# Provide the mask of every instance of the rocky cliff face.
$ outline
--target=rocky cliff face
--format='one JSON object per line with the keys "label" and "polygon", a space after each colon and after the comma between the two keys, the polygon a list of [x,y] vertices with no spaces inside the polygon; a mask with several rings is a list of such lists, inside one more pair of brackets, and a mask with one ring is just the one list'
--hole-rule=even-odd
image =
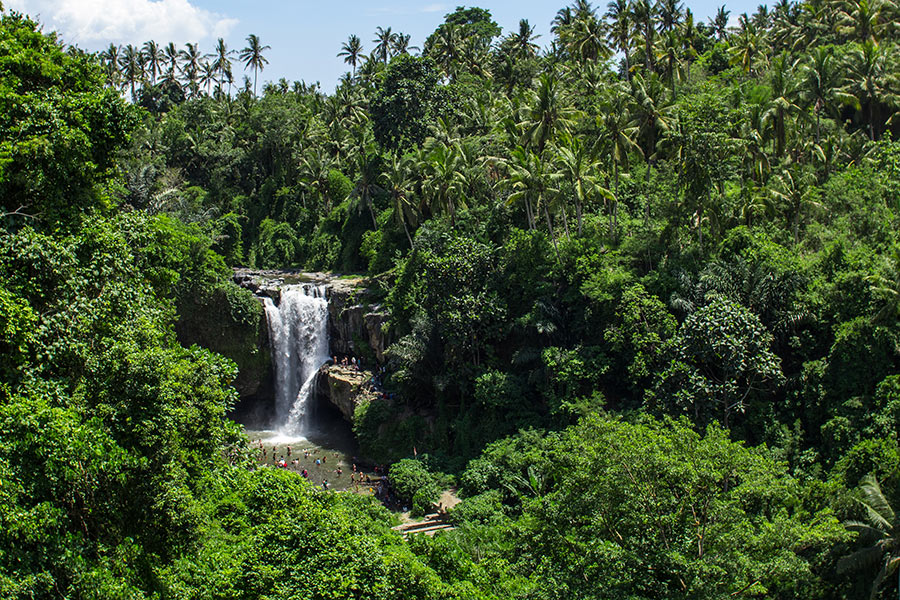
{"label": "rocky cliff face", "polygon": [[[273,384],[268,332],[264,309],[261,301],[256,302],[251,298],[238,298],[223,287],[203,297],[194,297],[179,304],[178,309],[179,317],[175,327],[179,342],[186,346],[194,344],[207,348],[232,360],[238,365],[239,372],[234,384],[242,398],[259,397],[272,394]],[[245,314],[242,319],[236,319],[232,303],[243,300],[251,310],[251,314]]]}
{"label": "rocky cliff face", "polygon": [[[390,342],[386,329],[388,315],[383,306],[376,302],[369,290],[368,281],[362,278],[339,278],[325,273],[309,273],[297,271],[262,271],[239,269],[234,273],[234,282],[251,291],[259,298],[270,297],[277,305],[280,300],[280,288],[286,285],[299,284],[324,285],[329,303],[329,343],[331,356],[360,358],[366,366],[384,362],[384,352]],[[319,389],[324,399],[339,409],[347,420],[352,421],[361,383],[367,381],[371,374],[366,375],[338,366],[326,367],[319,372]],[[268,337],[260,347],[262,352],[269,353]],[[263,315],[263,333],[268,335]],[[269,372],[268,376],[271,381],[271,360],[269,360]]]}
{"label": "rocky cliff face", "polygon": [[368,382],[372,376],[372,372],[364,370],[359,371],[349,367],[338,365],[324,365],[318,373],[317,388],[320,399],[326,401],[337,408],[348,422],[353,423],[354,415],[357,406],[362,402],[370,401],[376,397],[376,393],[369,390]]}
{"label": "rocky cliff face", "polygon": [[368,280],[361,278],[338,278],[329,274],[294,271],[262,271],[237,269],[233,278],[237,284],[250,290],[260,297],[268,296],[278,303],[280,299],[280,288],[286,285],[299,284],[324,285],[329,303],[329,342],[332,355],[361,357],[369,362],[383,362],[384,351],[390,343],[384,327],[388,316],[383,306],[374,300],[368,288]]}

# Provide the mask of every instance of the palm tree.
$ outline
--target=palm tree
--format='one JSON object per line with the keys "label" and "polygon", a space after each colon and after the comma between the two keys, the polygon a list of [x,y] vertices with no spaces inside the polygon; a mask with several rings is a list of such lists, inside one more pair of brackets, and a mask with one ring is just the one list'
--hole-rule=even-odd
{"label": "palm tree", "polygon": [[341,51],[336,55],[339,57],[343,57],[345,63],[350,65],[353,71],[353,75],[355,76],[357,63],[358,64],[363,56],[363,47],[360,38],[355,35],[350,35],[347,42],[342,45]]}
{"label": "palm tree", "polygon": [[878,42],[885,29],[892,25],[889,23],[885,23],[882,16],[882,9],[884,5],[881,0],[842,0],[840,4],[841,7],[837,14],[838,21],[837,26],[837,32],[849,39],[860,42]]}
{"label": "palm tree", "polygon": [[417,169],[422,173],[421,191],[431,213],[446,212],[451,217],[451,227],[455,228],[455,216],[458,204],[462,202],[462,189],[465,182],[460,167],[461,150],[457,143],[447,144],[438,142],[424,145],[420,153]]}
{"label": "palm tree", "polygon": [[175,81],[178,68],[178,65],[180,54],[173,42],[170,42],[163,48],[164,60],[167,66],[166,80]]}
{"label": "palm tree", "polygon": [[508,184],[512,190],[507,200],[508,205],[521,201],[524,205],[530,229],[534,230],[536,217],[543,207],[546,218],[549,232],[556,248],[556,240],[549,214],[548,203],[551,198],[559,194],[559,190],[555,185],[562,175],[551,168],[550,162],[544,160],[536,154],[518,145],[512,152],[510,159],[507,164],[510,171]]}
{"label": "palm tree", "polygon": [[301,155],[298,165],[298,185],[303,191],[303,203],[305,208],[307,194],[311,195],[315,200],[325,200],[325,211],[329,213],[331,209],[328,191],[328,182],[329,174],[334,165],[334,161],[328,156],[321,146],[313,146]]}
{"label": "palm tree", "polygon": [[531,26],[527,19],[520,19],[518,31],[510,34],[507,38],[509,44],[512,50],[512,56],[519,59],[526,58],[532,58],[537,54],[538,46],[534,41],[541,36],[534,34],[535,27]]}
{"label": "palm tree", "polygon": [[584,204],[592,198],[598,195],[609,201],[613,198],[611,192],[601,185],[597,174],[601,164],[597,160],[592,148],[582,142],[580,137],[564,134],[561,138],[561,144],[555,147],[555,157],[559,171],[562,175],[564,181],[568,181],[573,187],[577,221],[577,233],[580,237],[582,230],[582,217]]}
{"label": "palm tree", "polygon": [[887,259],[881,271],[866,277],[866,281],[870,284],[870,291],[873,297],[881,301],[882,305],[874,317],[875,322],[887,325],[896,323],[900,314],[900,246],[895,244],[892,249],[891,256]]}
{"label": "palm tree", "polygon": [[754,26],[760,30],[764,30],[768,28],[770,24],[771,18],[767,5],[760,4],[751,18]]}
{"label": "palm tree", "polygon": [[816,201],[816,194],[811,175],[807,173],[795,174],[790,169],[786,169],[774,177],[774,184],[771,189],[771,193],[774,199],[783,205],[790,224],[795,246],[799,243],[799,226],[804,211],[810,208],[818,208],[822,205]]}
{"label": "palm tree", "polygon": [[662,70],[663,75],[668,82],[673,98],[677,98],[677,83],[681,78],[682,67],[681,52],[683,40],[677,31],[672,30],[666,33],[661,37],[657,47],[656,56],[658,63]]}
{"label": "palm tree", "polygon": [[106,71],[107,83],[110,87],[118,88],[121,73],[120,70],[120,47],[111,43],[108,48],[100,53],[101,63]]}
{"label": "palm tree", "polygon": [[376,155],[369,156],[364,151],[358,153],[356,157],[358,178],[354,187],[348,197],[357,199],[357,211],[362,212],[363,208],[367,208],[371,217],[374,230],[378,229],[373,200],[374,195],[384,189],[377,183],[380,175],[380,157]]}
{"label": "palm tree", "polygon": [[877,138],[875,118],[875,105],[879,104],[893,111],[900,105],[900,98],[889,75],[896,72],[888,53],[888,47],[877,44],[871,41],[867,41],[850,52],[848,64],[847,83],[843,90],[856,98],[858,110],[867,108],[869,138],[873,141]]}
{"label": "palm tree", "polygon": [[161,65],[165,58],[162,50],[155,41],[151,40],[146,42],[143,46],[142,52],[144,56],[146,66],[150,72],[150,81],[151,85],[155,84],[158,73],[161,72]]}
{"label": "palm tree", "polygon": [[857,500],[864,510],[867,522],[850,521],[845,524],[848,529],[859,533],[858,540],[864,543],[865,547],[839,560],[838,565],[839,572],[865,569],[882,564],[873,582],[870,598],[874,600],[884,580],[900,570],[900,521],[881,489],[878,481],[872,473],[862,479],[860,489],[862,498]]}
{"label": "palm tree", "polygon": [[[395,35],[391,45],[392,56],[397,56],[407,54],[413,50],[419,50],[418,46],[411,46],[409,43],[411,38],[410,34],[405,34],[398,32]],[[473,37],[468,39],[474,39]]]}
{"label": "palm tree", "polygon": [[376,30],[376,37],[372,41],[377,44],[374,50],[374,54],[385,66],[391,56],[391,50],[395,40],[396,34],[392,33],[392,28],[383,29],[380,25]]}
{"label": "palm tree", "polygon": [[[631,119],[630,125],[636,127],[636,140],[646,160],[645,181],[649,182],[653,164],[657,156],[657,145],[661,135],[670,130],[674,121],[674,105],[671,98],[667,95],[664,87],[656,73],[651,73],[649,77],[644,77],[639,74],[632,79],[631,88],[631,99],[628,109]],[[650,205],[649,200],[645,205],[645,222],[649,224],[650,214]]]}
{"label": "palm tree", "polygon": [[789,115],[796,113],[800,110],[795,101],[797,88],[793,75],[793,71],[798,61],[790,59],[786,53],[782,53],[772,61],[772,66],[769,72],[770,76],[770,86],[772,90],[772,97],[769,103],[769,107],[763,117],[764,123],[771,124],[773,135],[773,153],[779,158],[784,155],[786,140],[787,119]]}
{"label": "palm tree", "polygon": [[455,79],[462,43],[462,35],[459,26],[447,24],[437,30],[437,34],[430,50],[429,54],[442,70],[446,76],[452,80]]}
{"label": "palm tree", "polygon": [[200,64],[200,72],[198,82],[201,87],[205,87],[208,97],[211,93],[211,88],[214,83],[217,83],[216,74],[216,70],[214,64],[207,60],[203,60]]}
{"label": "palm tree", "polygon": [[410,200],[410,195],[413,181],[412,172],[413,160],[408,156],[399,157],[392,153],[390,163],[387,170],[381,174],[380,182],[390,195],[395,217],[402,226],[411,248],[413,247],[413,241],[408,226],[408,222],[415,226],[418,221],[418,216],[416,208]]}
{"label": "palm tree", "polygon": [[680,24],[683,12],[683,8],[678,0],[657,0],[657,11],[660,20],[659,27],[660,33],[666,33],[674,30]]}
{"label": "palm tree", "polygon": [[853,96],[841,90],[843,79],[843,74],[835,58],[831,47],[820,46],[813,49],[809,55],[809,61],[800,67],[800,76],[797,90],[807,109],[811,107],[815,113],[816,121],[816,144],[820,145],[820,119],[822,111],[830,108],[834,110],[835,101],[847,104],[856,101]]}
{"label": "palm tree", "polygon": [[696,60],[699,55],[698,48],[704,36],[696,25],[692,11],[687,9],[682,23],[680,29],[680,35],[682,42],[682,57],[685,61],[687,78],[690,79],[690,74],[691,64]]}
{"label": "palm tree", "polygon": [[629,59],[629,52],[631,45],[632,24],[631,13],[631,8],[629,0],[612,0],[607,6],[607,11],[604,17],[610,21],[610,27],[608,33],[608,39],[612,47],[623,54],[626,80],[630,82],[631,77]]}
{"label": "palm tree", "polygon": [[140,52],[135,46],[129,44],[124,47],[120,60],[120,71],[124,79],[124,83],[130,87],[132,100],[136,99],[135,85],[139,82],[141,77]]}
{"label": "palm tree", "polygon": [[606,43],[606,35],[604,24],[591,12],[583,18],[578,18],[571,29],[570,40],[571,54],[585,61],[595,61],[608,58],[611,53]]}
{"label": "palm tree", "polygon": [[604,100],[601,114],[595,119],[599,132],[597,139],[597,149],[607,156],[612,166],[614,187],[612,204],[610,212],[610,235],[612,239],[616,240],[617,222],[617,203],[619,188],[620,173],[622,165],[626,163],[630,152],[643,153],[635,140],[639,129],[632,122],[628,109],[628,96],[620,89],[612,87]]}
{"label": "palm tree", "polygon": [[178,53],[182,62],[181,71],[187,88],[191,96],[197,96],[199,93],[199,86],[198,82],[201,68],[201,62],[203,57],[199,50],[198,44],[194,43],[185,43],[185,49]]}
{"label": "palm tree", "polygon": [[542,154],[548,141],[553,139],[558,131],[567,131],[574,126],[578,111],[573,108],[558,79],[553,73],[546,73],[541,75],[538,90],[530,92],[530,100],[524,111],[524,118],[522,124],[524,145],[535,146],[538,154]]}
{"label": "palm tree", "polygon": [[633,5],[632,12],[632,19],[634,23],[637,36],[637,40],[643,43],[643,48],[645,67],[646,71],[650,71],[654,68],[653,59],[653,48],[656,38],[656,10],[655,5],[650,3],[650,0],[636,0]]}
{"label": "palm tree", "polygon": [[252,67],[254,72],[253,96],[256,97],[258,71],[263,70],[268,61],[263,55],[264,51],[272,49],[269,45],[262,46],[259,37],[255,34],[250,34],[246,39],[248,46],[241,50],[239,55],[239,59],[244,62],[245,69]]}
{"label": "palm tree", "polygon": [[754,65],[758,57],[764,52],[765,46],[765,41],[764,34],[754,25],[747,20],[745,15],[741,15],[741,22],[743,26],[737,34],[731,37],[731,45],[728,51],[731,55],[731,60],[732,64],[739,64],[752,77]]}
{"label": "palm tree", "polygon": [[710,24],[715,34],[717,41],[722,41],[728,36],[728,24],[730,13],[730,11],[726,10],[725,5],[719,7],[714,18],[712,18]]}
{"label": "palm tree", "polygon": [[231,61],[229,57],[235,54],[235,50],[229,50],[223,38],[218,38],[216,47],[213,56],[213,70],[219,74],[218,85],[221,91],[227,74],[231,73]]}

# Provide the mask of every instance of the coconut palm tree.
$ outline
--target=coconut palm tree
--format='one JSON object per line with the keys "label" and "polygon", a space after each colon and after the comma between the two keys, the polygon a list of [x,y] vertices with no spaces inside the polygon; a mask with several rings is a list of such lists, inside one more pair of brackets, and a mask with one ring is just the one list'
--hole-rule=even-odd
{"label": "coconut palm tree", "polygon": [[185,86],[188,90],[191,96],[197,96],[199,93],[199,80],[201,69],[201,62],[203,58],[197,43],[185,43],[185,49],[181,50],[179,54],[182,64],[180,69],[185,82]]}
{"label": "coconut palm tree", "polygon": [[596,125],[599,131],[597,138],[596,147],[599,155],[606,156],[612,168],[613,174],[613,198],[610,210],[610,235],[612,239],[616,240],[617,222],[617,202],[621,169],[627,162],[629,153],[634,152],[642,155],[641,147],[636,142],[638,127],[632,123],[632,118],[628,110],[629,97],[622,89],[616,87],[609,90],[602,104],[602,112],[596,119]]}
{"label": "coconut palm tree", "polygon": [[719,7],[714,18],[710,19],[710,25],[714,32],[717,41],[722,41],[728,36],[728,23],[730,15],[730,11],[726,10],[725,5]]}
{"label": "coconut palm tree", "polygon": [[405,34],[398,32],[395,35],[391,45],[392,56],[396,56],[408,54],[412,51],[416,51],[420,49],[416,46],[411,46],[409,43],[411,38],[410,34]]}
{"label": "coconut palm tree", "polygon": [[391,51],[397,34],[393,33],[391,27],[384,29],[379,26],[376,30],[375,37],[372,41],[376,44],[374,54],[379,61],[386,65],[391,56]]}
{"label": "coconut palm tree", "polygon": [[533,152],[518,145],[512,152],[507,164],[510,174],[507,183],[512,191],[508,196],[507,203],[512,204],[522,202],[525,207],[530,229],[535,230],[535,221],[543,207],[545,214],[549,233],[556,248],[556,239],[554,234],[548,206],[550,200],[560,193],[557,184],[562,174],[554,170],[550,162],[545,160]]}
{"label": "coconut palm tree", "polygon": [[420,186],[423,198],[432,214],[445,213],[449,214],[451,221],[451,227],[455,228],[455,216],[457,208],[463,208],[462,190],[465,183],[464,175],[461,171],[461,156],[462,152],[457,143],[446,144],[432,140],[432,144],[427,142],[420,152],[417,168],[422,174],[423,178]]}
{"label": "coconut palm tree", "polygon": [[870,599],[874,600],[884,580],[896,573],[900,573],[900,521],[881,489],[878,481],[872,473],[862,479],[860,487],[861,498],[856,500],[864,510],[866,522],[858,521],[850,521],[845,524],[847,528],[858,533],[858,540],[866,546],[839,560],[838,565],[839,572],[866,569],[881,565],[873,581]]}
{"label": "coconut palm tree", "polygon": [[629,59],[629,52],[631,48],[632,34],[631,6],[628,0],[613,0],[607,4],[607,11],[604,16],[609,21],[608,40],[612,47],[623,54],[626,80],[630,81],[631,77]]}
{"label": "coconut palm tree", "polygon": [[[638,74],[631,81],[631,97],[628,108],[631,119],[630,125],[636,127],[635,138],[646,160],[645,181],[649,181],[653,164],[657,156],[657,147],[660,137],[671,129],[674,122],[674,105],[663,84],[655,73],[651,73],[648,78]],[[649,201],[645,207],[645,221],[649,223]]]}
{"label": "coconut palm tree", "polygon": [[136,100],[136,92],[135,87],[141,78],[140,52],[133,44],[128,44],[122,50],[120,61],[120,71],[124,80],[125,85],[130,87],[132,100]]}
{"label": "coconut palm tree", "polygon": [[603,23],[591,12],[583,18],[578,18],[572,26],[570,36],[570,54],[584,61],[606,60],[612,54],[606,42],[606,31]]}
{"label": "coconut palm tree", "polygon": [[769,81],[772,92],[772,97],[769,102],[769,106],[763,117],[766,124],[770,125],[772,129],[773,153],[779,158],[784,155],[787,135],[787,121],[790,116],[799,112],[800,108],[796,103],[798,94],[794,71],[799,60],[789,58],[785,52],[772,60],[772,65],[769,71],[770,77]]}
{"label": "coconut palm tree", "polygon": [[167,67],[166,80],[171,81],[176,81],[180,54],[173,42],[169,42],[163,49],[164,61]]}
{"label": "coconut palm tree", "polygon": [[456,77],[463,39],[462,32],[458,25],[447,24],[436,31],[435,37],[430,49],[426,48],[426,52],[436,63],[447,77],[452,80]]}
{"label": "coconut palm tree", "polygon": [[737,34],[731,36],[731,45],[728,50],[731,57],[732,64],[740,65],[751,77],[754,72],[754,66],[758,58],[765,52],[765,34],[749,21],[744,13],[740,19],[742,26]]}
{"label": "coconut palm tree", "polygon": [[217,83],[217,73],[214,64],[208,60],[203,60],[200,64],[200,73],[198,79],[198,86],[205,87],[207,96],[211,95],[211,89],[213,84]]}
{"label": "coconut palm tree", "polygon": [[686,76],[689,81],[691,65],[699,55],[698,46],[700,46],[703,36],[700,30],[695,24],[694,16],[691,10],[687,9],[680,27],[680,35],[682,42],[682,55],[686,68]]}
{"label": "coconut palm tree", "polygon": [[582,142],[580,137],[565,134],[561,136],[559,145],[555,147],[555,159],[558,171],[562,174],[562,179],[572,185],[576,211],[577,225],[577,233],[580,237],[582,231],[582,217],[584,204],[593,198],[599,196],[611,201],[612,193],[601,185],[599,174],[601,163],[597,160],[592,147]]}
{"label": "coconut palm tree", "polygon": [[518,31],[510,33],[506,39],[511,48],[511,53],[514,58],[520,59],[533,57],[537,55],[538,45],[533,41],[541,36],[534,34],[535,27],[530,25],[527,19],[520,19]]}
{"label": "coconut palm tree", "polygon": [[374,230],[378,229],[373,200],[375,194],[383,190],[378,181],[380,174],[380,157],[376,155],[368,155],[363,151],[356,154],[356,169],[358,176],[355,184],[348,197],[356,200],[356,208],[360,213],[366,208],[371,216]]}
{"label": "coconut palm tree", "polygon": [[390,196],[396,220],[402,225],[411,248],[413,247],[413,241],[407,224],[417,225],[419,215],[416,207],[410,198],[413,182],[413,173],[414,159],[407,155],[402,157],[392,154],[387,170],[380,177],[380,183]]}
{"label": "coconut palm tree", "polygon": [[118,88],[120,83],[121,74],[120,69],[120,47],[111,43],[108,48],[100,53],[100,59],[106,73],[107,85],[114,88]]}
{"label": "coconut palm tree", "polygon": [[846,78],[846,84],[842,90],[856,98],[858,110],[866,110],[868,119],[868,131],[870,140],[874,141],[877,137],[875,115],[876,104],[886,108],[892,115],[900,104],[900,96],[892,79],[891,73],[896,73],[896,59],[889,54],[888,46],[879,45],[871,41],[866,41],[860,46],[852,50],[848,58]]}
{"label": "coconut palm tree", "polygon": [[808,61],[800,66],[799,78],[797,92],[806,109],[813,108],[816,120],[816,145],[821,144],[820,127],[821,113],[830,109],[834,111],[838,102],[846,104],[855,102],[855,98],[841,89],[843,82],[843,73],[838,64],[831,47],[820,46],[812,49],[808,57]]}
{"label": "coconut palm tree", "polygon": [[564,90],[562,84],[554,73],[546,73],[541,76],[537,90],[531,92],[529,101],[524,110],[521,126],[523,131],[522,140],[524,145],[534,147],[539,155],[543,153],[545,146],[559,131],[567,131],[574,126],[578,111],[572,107],[570,99]]}
{"label": "coconut palm tree", "polygon": [[165,58],[163,51],[155,41],[151,40],[143,44],[142,52],[145,62],[146,67],[150,73],[150,82],[152,86],[156,83],[157,75],[162,71],[161,66]]}
{"label": "coconut palm tree", "polygon": [[653,68],[653,49],[656,38],[656,10],[655,5],[651,4],[649,0],[636,0],[633,5],[632,12],[632,18],[638,38],[643,44],[645,71],[650,72]]}
{"label": "coconut palm tree", "polygon": [[680,23],[683,15],[683,7],[678,0],[657,0],[657,5],[656,9],[659,16],[659,29],[660,33],[666,33],[675,30]]}
{"label": "coconut palm tree", "polygon": [[223,84],[226,79],[226,74],[230,74],[231,70],[231,61],[229,57],[235,54],[235,50],[229,50],[223,38],[218,38],[215,50],[213,54],[213,70],[219,75],[218,86],[221,91]]}
{"label": "coconut palm tree", "polygon": [[681,54],[683,41],[682,38],[677,31],[671,30],[661,36],[655,50],[656,52],[657,65],[661,70],[664,77],[668,82],[673,98],[677,98],[677,82],[681,79],[682,73],[682,58]]}
{"label": "coconut palm tree", "polygon": [[350,35],[347,41],[342,45],[341,50],[337,55],[339,57],[343,57],[345,63],[350,65],[355,76],[357,66],[363,57],[363,47],[360,38],[355,35]]}
{"label": "coconut palm tree", "polygon": [[877,43],[882,36],[886,28],[893,24],[884,22],[882,11],[884,4],[881,0],[842,0],[837,15],[838,20],[836,32],[848,39],[860,42],[873,42]]}
{"label": "coconut palm tree", "polygon": [[239,58],[244,63],[245,69],[252,67],[254,72],[253,91],[254,98],[256,96],[258,71],[263,70],[268,61],[262,53],[272,48],[268,45],[262,46],[259,37],[255,34],[250,34],[246,39],[248,45],[240,51]]}
{"label": "coconut palm tree", "polygon": [[799,244],[799,228],[803,213],[812,208],[820,208],[821,204],[817,200],[812,174],[807,172],[794,172],[790,169],[786,169],[774,177],[774,184],[771,188],[771,194],[778,204],[782,205],[784,213],[791,228],[795,245]]}

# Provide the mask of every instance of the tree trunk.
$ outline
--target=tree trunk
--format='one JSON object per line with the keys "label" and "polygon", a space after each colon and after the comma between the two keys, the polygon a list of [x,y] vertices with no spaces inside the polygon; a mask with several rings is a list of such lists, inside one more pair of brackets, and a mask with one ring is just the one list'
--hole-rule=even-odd
{"label": "tree trunk", "polygon": [[875,134],[874,129],[875,125],[874,118],[874,102],[870,101],[869,104],[869,116],[870,124],[869,122],[870,134],[870,140],[875,142]]}
{"label": "tree trunk", "polygon": [[576,197],[576,205],[577,227],[577,233],[579,237],[582,235],[582,209],[581,200]]}
{"label": "tree trunk", "polygon": [[551,239],[553,243],[558,262],[562,262],[561,261],[558,248],[557,241],[554,234],[552,224],[550,218],[549,212],[545,203],[544,210],[546,219]]}
{"label": "tree trunk", "polygon": [[370,213],[372,219],[374,231],[378,229],[377,222],[374,212],[371,200],[370,198],[368,201],[367,199],[367,207]]}
{"label": "tree trunk", "polygon": [[413,241],[410,234],[405,218],[403,218],[402,213],[400,219],[403,226],[404,230],[405,233],[411,248],[413,247]]}
{"label": "tree trunk", "polygon": [[614,159],[614,197],[612,201],[610,218],[611,220],[611,226],[610,233],[612,242],[617,243],[617,219],[618,197],[619,176],[618,169],[618,163]]}

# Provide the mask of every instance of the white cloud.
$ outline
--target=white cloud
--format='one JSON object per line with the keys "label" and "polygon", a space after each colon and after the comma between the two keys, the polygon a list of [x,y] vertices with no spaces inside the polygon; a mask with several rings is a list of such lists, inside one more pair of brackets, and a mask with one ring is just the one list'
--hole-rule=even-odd
{"label": "white cloud", "polygon": [[443,11],[448,9],[447,5],[443,4],[430,4],[421,8],[421,12],[430,13]]}
{"label": "white cloud", "polygon": [[180,43],[224,36],[237,24],[237,20],[196,7],[188,0],[10,0],[8,7],[38,17],[47,26],[60,32],[66,42],[82,45],[109,42],[139,43],[152,39],[162,43],[171,41]]}

